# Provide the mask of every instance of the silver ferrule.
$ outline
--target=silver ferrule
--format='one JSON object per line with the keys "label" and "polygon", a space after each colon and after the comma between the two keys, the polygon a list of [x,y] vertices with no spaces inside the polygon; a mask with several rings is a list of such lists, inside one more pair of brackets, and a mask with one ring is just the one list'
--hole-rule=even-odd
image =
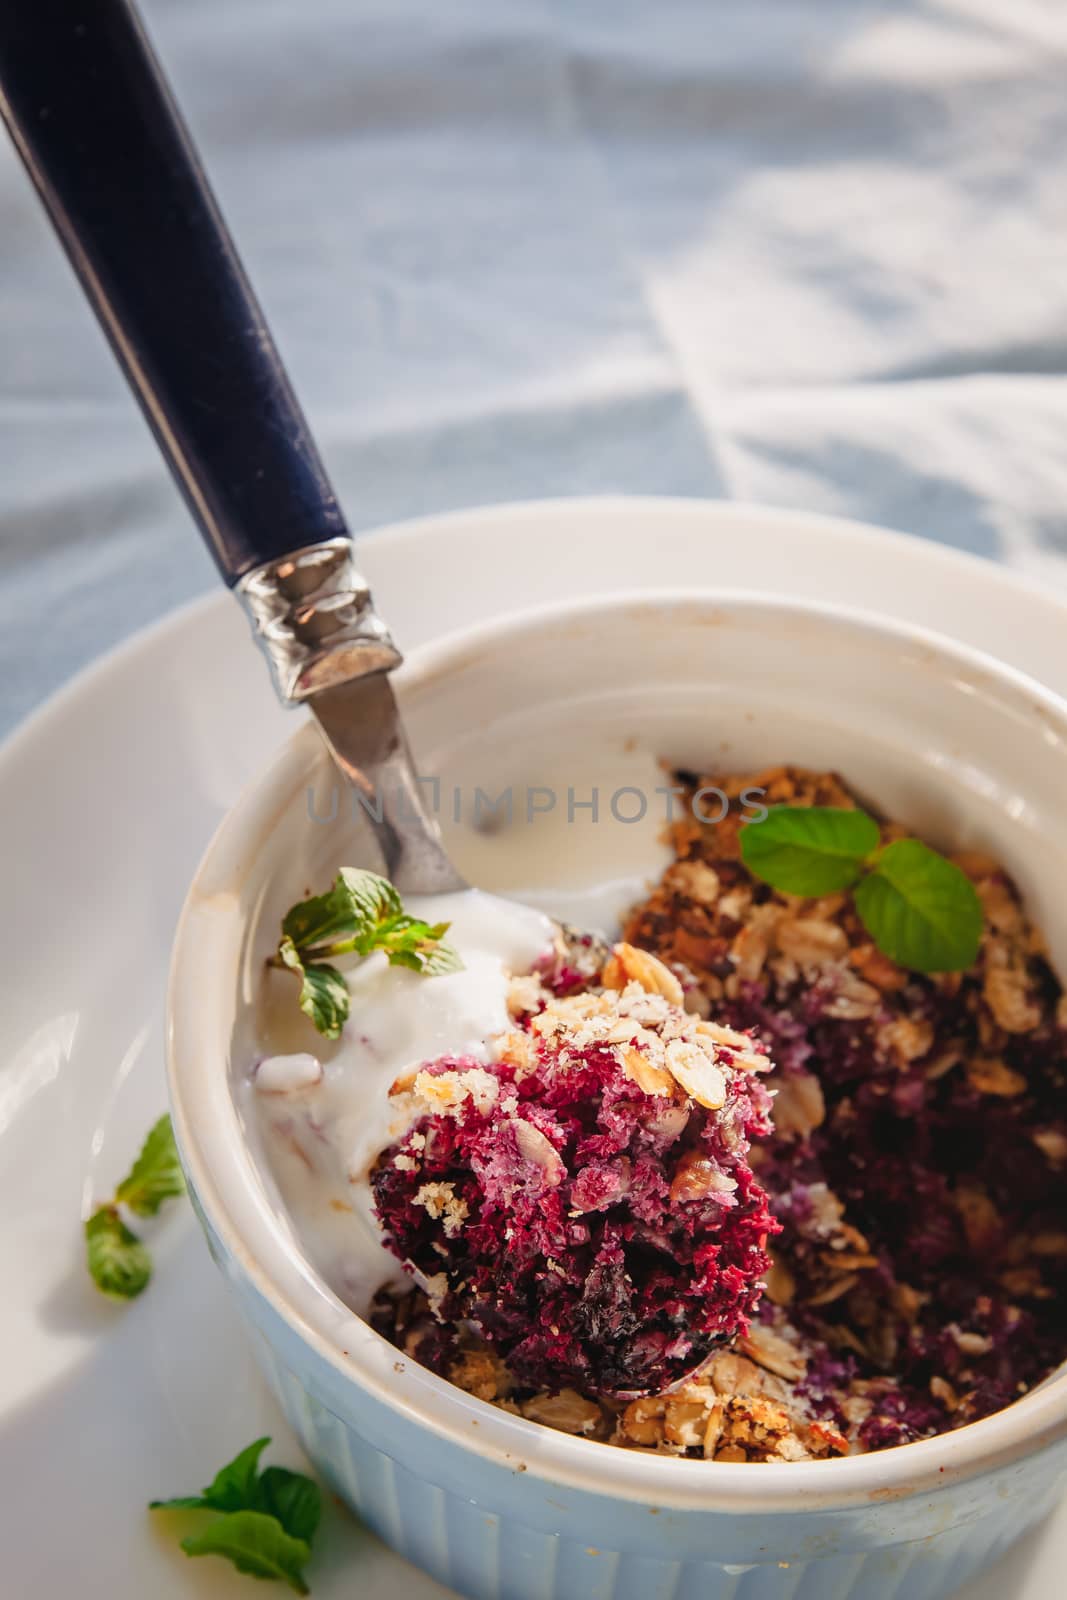
{"label": "silver ferrule", "polygon": [[297,551],[287,557],[255,567],[240,580],[235,591],[249,617],[256,640],[266,655],[278,694],[285,704],[298,704],[319,691],[400,665],[402,658],[374,608],[368,584],[355,567],[352,539],[341,536]]}

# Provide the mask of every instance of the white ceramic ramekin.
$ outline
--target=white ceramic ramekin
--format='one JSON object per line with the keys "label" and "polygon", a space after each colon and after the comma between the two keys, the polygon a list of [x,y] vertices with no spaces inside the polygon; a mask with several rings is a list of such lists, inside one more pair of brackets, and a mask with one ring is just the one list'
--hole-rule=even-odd
{"label": "white ceramic ramekin", "polygon": [[[283,909],[352,853],[345,823],[312,825],[307,791],[331,779],[314,730],[303,728],[225,820],[195,877],[177,934],[169,996],[169,1073],[175,1125],[192,1193],[214,1256],[232,1287],[268,1379],[323,1477],[396,1549],[463,1594],[487,1600],[929,1600],[949,1594],[1054,1505],[1067,1469],[1067,1376],[1058,1377],[1000,1414],[937,1439],[863,1457],[774,1466],[693,1462],[617,1450],[552,1431],[494,1409],[412,1364],[339,1303],[307,1265],[246,1143],[231,1089],[234,1076],[246,1070],[258,973]],[[1015,672],[929,634],[857,615],[736,594],[639,595],[505,620],[419,651],[404,668],[402,696],[421,767],[477,782],[510,748],[521,766],[547,706],[561,728],[605,727],[634,736],[681,765],[742,769],[784,760],[837,768],[888,811],[943,842],[992,849],[1014,874],[1049,935],[1056,964],[1067,971],[1067,840],[1060,825],[1067,778],[1067,706]]]}

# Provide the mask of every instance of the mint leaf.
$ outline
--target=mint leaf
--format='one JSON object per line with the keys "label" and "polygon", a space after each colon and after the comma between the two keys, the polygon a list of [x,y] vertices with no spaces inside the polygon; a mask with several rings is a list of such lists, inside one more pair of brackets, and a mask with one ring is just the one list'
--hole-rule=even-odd
{"label": "mint leaf", "polygon": [[301,955],[289,937],[284,937],[279,945],[278,956],[281,964],[298,975],[301,980],[299,1003],[301,1009],[319,1032],[329,1039],[338,1039],[349,1014],[351,995],[343,975],[334,967],[321,963],[304,964]]}
{"label": "mint leaf", "polygon": [[259,1480],[259,1490],[263,1509],[277,1518],[288,1534],[310,1544],[318,1527],[321,1514],[321,1493],[317,1484],[305,1475],[277,1466],[265,1468]]}
{"label": "mint leaf", "polygon": [[340,868],[337,883],[343,885],[353,907],[358,913],[364,924],[382,923],[402,913],[403,907],[399,893],[387,879],[364,869]]}
{"label": "mint leaf", "polygon": [[307,1593],[302,1571],[321,1515],[321,1494],[317,1485],[305,1475],[274,1465],[259,1473],[259,1459],[271,1440],[266,1436],[251,1443],[217,1473],[213,1481],[198,1495],[152,1501],[149,1509],[218,1511],[224,1514],[200,1533],[182,1541],[182,1548],[190,1555],[219,1554],[233,1561],[238,1570],[258,1577],[282,1579],[299,1593]]}
{"label": "mint leaf", "polygon": [[740,833],[742,860],[754,875],[780,891],[802,897],[817,897],[852,887],[862,874],[864,861],[879,844],[878,825],[862,811],[847,808],[782,806],[771,808],[764,820],[747,824]]}
{"label": "mint leaf", "polygon": [[272,964],[292,970],[301,980],[299,1004],[319,1032],[332,1039],[338,1038],[350,1011],[350,996],[345,978],[327,959],[348,954],[364,956],[381,949],[392,965],[403,966],[429,977],[463,970],[459,954],[442,940],[449,923],[430,924],[405,913],[398,891],[385,879],[364,869],[341,868],[330,891],[294,906],[282,921],[282,937]]}
{"label": "mint leaf", "polygon": [[420,974],[423,970],[423,961],[416,951],[401,948],[390,952],[388,957],[389,965],[410,969]]}
{"label": "mint leaf", "polygon": [[341,868],[332,889],[322,896],[313,897],[293,907],[283,920],[282,933],[299,948],[306,949],[367,933],[377,925],[402,912],[402,903],[398,893],[388,880],[363,869]]}
{"label": "mint leaf", "polygon": [[116,1189],[112,1202],[98,1208],[85,1224],[88,1271],[101,1292],[114,1299],[128,1300],[143,1292],[153,1272],[150,1254],[137,1236],[123,1222],[118,1209],[121,1204],[140,1217],[154,1217],[166,1199],[186,1192],[169,1116],[164,1115],[152,1127],[132,1168]]}
{"label": "mint leaf", "polygon": [[230,1560],[239,1572],[260,1578],[282,1580],[298,1595],[310,1593],[302,1570],[310,1555],[309,1543],[288,1534],[276,1517],[261,1512],[244,1510],[228,1513],[210,1523],[199,1533],[183,1539],[180,1544],[188,1556],[218,1555]]}
{"label": "mint leaf", "polygon": [[254,1496],[256,1491],[259,1458],[271,1441],[270,1436],[263,1436],[244,1448],[234,1459],[219,1470],[212,1483],[203,1493],[213,1508],[226,1511],[255,1508]]}
{"label": "mint leaf", "polygon": [[133,1167],[117,1188],[114,1199],[139,1216],[155,1216],[164,1200],[185,1193],[185,1185],[169,1115],[164,1114],[152,1128]]}
{"label": "mint leaf", "polygon": [[446,922],[431,925],[404,914],[380,930],[377,936],[377,947],[386,951],[390,964],[404,966],[428,976],[442,975],[463,970],[463,963],[456,950],[444,942],[443,937],[451,925]]}
{"label": "mint leaf", "polygon": [[741,833],[741,855],[752,874],[785,893],[811,898],[852,887],[856,910],[876,946],[900,966],[922,972],[961,971],[971,966],[977,957],[984,921],[981,903],[973,884],[958,867],[916,839],[897,839],[879,851],[878,825],[862,811],[843,808],[775,807],[762,822],[748,824]]}
{"label": "mint leaf", "polygon": [[333,967],[323,964],[313,964],[304,969],[299,1005],[319,1032],[329,1039],[338,1039],[349,1014],[351,997],[345,978]]}
{"label": "mint leaf", "polygon": [[121,1219],[113,1204],[98,1209],[85,1223],[88,1270],[98,1289],[109,1298],[126,1301],[142,1293],[150,1280],[152,1269],[151,1259],[147,1250]]}
{"label": "mint leaf", "polygon": [[977,957],[983,926],[982,906],[973,884],[958,867],[919,841],[905,838],[891,843],[878,855],[871,871],[855,891],[856,910],[879,949],[900,965],[922,972],[961,971],[971,966]]}
{"label": "mint leaf", "polygon": [[215,1479],[198,1495],[179,1496],[150,1502],[150,1509],[235,1511],[256,1510],[276,1517],[286,1531],[294,1537],[310,1541],[316,1530],[321,1512],[321,1493],[316,1483],[306,1476],[282,1467],[272,1466],[259,1473],[258,1464],[263,1451],[271,1442],[268,1436],[253,1442],[217,1473]]}
{"label": "mint leaf", "polygon": [[[463,970],[463,963],[457,951],[445,942],[437,942],[430,946],[411,952],[415,958],[415,969],[428,977],[445,975]],[[394,962],[397,957],[393,954],[389,955],[390,962]]]}

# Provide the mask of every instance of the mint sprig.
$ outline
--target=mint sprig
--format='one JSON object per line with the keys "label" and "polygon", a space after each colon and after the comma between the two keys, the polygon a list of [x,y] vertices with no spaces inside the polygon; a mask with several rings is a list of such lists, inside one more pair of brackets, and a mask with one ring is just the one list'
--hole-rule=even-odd
{"label": "mint sprig", "polygon": [[783,892],[807,898],[853,889],[856,911],[876,946],[898,965],[921,972],[961,971],[970,967],[977,957],[983,926],[982,906],[973,884],[958,866],[916,839],[900,839],[880,848],[877,822],[861,811],[847,808],[782,806],[771,808],[762,821],[747,824],[741,835],[741,857],[753,875]]}
{"label": "mint sprig", "polygon": [[142,1292],[151,1278],[152,1264],[148,1250],[124,1222],[114,1204],[99,1207],[85,1223],[87,1266],[96,1287],[107,1297],[122,1301],[134,1298]]}
{"label": "mint sprig", "polygon": [[406,913],[397,890],[389,881],[367,870],[341,867],[331,889],[322,895],[310,897],[291,908],[282,922],[282,936],[271,964],[293,971],[301,980],[299,1005],[319,1032],[331,1040],[339,1037],[350,1010],[350,995],[344,976],[331,964],[334,958],[354,954],[364,958],[376,950],[384,950],[390,963],[430,976],[459,971],[463,968],[459,955],[444,939],[449,923],[430,924]]}
{"label": "mint sprig", "polygon": [[242,1511],[231,1513],[208,1524],[200,1533],[183,1538],[180,1545],[187,1556],[217,1555],[230,1560],[239,1572],[262,1579],[280,1580],[296,1593],[303,1596],[311,1593],[302,1571],[311,1554],[308,1542],[288,1536],[276,1518],[256,1512]]}
{"label": "mint sprig", "polygon": [[134,1164],[115,1192],[115,1200],[140,1217],[155,1216],[166,1199],[183,1195],[186,1187],[174,1138],[170,1116],[164,1114],[150,1131]]}
{"label": "mint sprig", "polygon": [[217,1473],[213,1481],[199,1494],[152,1501],[150,1510],[209,1511],[222,1513],[200,1531],[181,1540],[181,1548],[191,1557],[213,1554],[229,1559],[240,1572],[261,1578],[281,1580],[301,1596],[309,1592],[303,1571],[321,1515],[321,1491],[311,1478],[275,1465],[259,1471],[259,1459],[271,1440],[265,1436],[251,1443]]}
{"label": "mint sprig", "polygon": [[112,1299],[124,1301],[137,1297],[149,1283],[153,1269],[150,1254],[137,1235],[124,1223],[120,1207],[139,1217],[154,1217],[166,1199],[184,1194],[185,1186],[169,1116],[164,1114],[151,1129],[132,1168],[118,1186],[112,1200],[96,1209],[85,1223],[86,1257],[89,1273],[100,1292]]}

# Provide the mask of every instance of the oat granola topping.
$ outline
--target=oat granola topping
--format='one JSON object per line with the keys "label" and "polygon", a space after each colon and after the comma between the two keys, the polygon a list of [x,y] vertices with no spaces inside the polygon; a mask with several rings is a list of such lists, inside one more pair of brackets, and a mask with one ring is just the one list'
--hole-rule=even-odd
{"label": "oat granola topping", "polygon": [[[1042,1253],[1045,1230],[1063,1217],[1067,1187],[1067,1006],[1013,885],[994,860],[970,851],[952,857],[976,884],[988,924],[978,962],[969,973],[924,977],[903,971],[874,949],[843,895],[803,903],[750,880],[738,858],[736,829],[699,825],[689,815],[671,830],[679,859],[627,924],[624,937],[669,965],[685,960],[718,1015],[761,1036],[775,1061],[774,1137],[753,1155],[784,1232],[775,1242],[761,1318],[807,1352],[808,1370],[792,1391],[847,1437],[850,1449],[871,1449],[933,1434],[997,1410],[1038,1381],[1067,1354],[1067,1262]],[[767,803],[853,805],[853,798],[837,775],[781,768],[735,779],[694,776],[691,788],[716,784],[731,795],[750,785],[766,787]],[[717,903],[692,892],[694,866],[712,870],[720,887]],[[752,893],[741,915],[723,916],[723,900],[739,889]],[[886,824],[883,842],[901,831]]]}

